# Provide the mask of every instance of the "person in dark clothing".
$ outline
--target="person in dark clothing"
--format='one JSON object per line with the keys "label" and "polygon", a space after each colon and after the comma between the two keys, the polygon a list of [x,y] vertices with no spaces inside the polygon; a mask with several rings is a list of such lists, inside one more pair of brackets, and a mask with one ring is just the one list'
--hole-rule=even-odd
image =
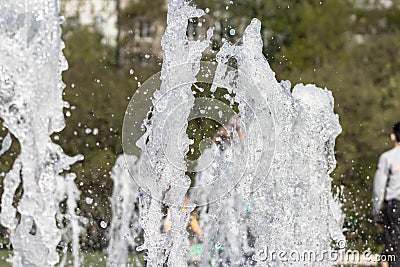
{"label": "person in dark clothing", "polygon": [[384,229],[384,238],[385,248],[382,254],[382,261],[380,262],[380,266],[385,267],[400,267],[400,121],[393,125],[393,131],[391,135],[391,139],[394,144],[393,148],[385,152],[380,156],[377,170],[375,175],[373,187],[373,212],[374,220],[377,225],[383,225]]}

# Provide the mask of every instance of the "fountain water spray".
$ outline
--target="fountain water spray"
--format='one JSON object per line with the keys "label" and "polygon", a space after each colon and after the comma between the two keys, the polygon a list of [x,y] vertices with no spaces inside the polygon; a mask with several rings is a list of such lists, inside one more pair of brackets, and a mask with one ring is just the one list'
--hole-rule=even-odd
{"label": "fountain water spray", "polygon": [[[254,242],[253,263],[259,266],[287,266],[288,262],[293,266],[303,266],[307,264],[314,266],[331,266],[336,263],[326,255],[331,249],[332,241],[343,242],[344,237],[341,231],[343,219],[339,203],[332,197],[330,172],[335,168],[334,147],[336,137],[341,131],[337,116],[333,111],[333,98],[331,92],[312,85],[296,85],[292,92],[289,82],[280,83],[276,81],[275,74],[262,54],[261,23],[255,18],[246,29],[242,40],[236,45],[225,44],[217,56],[218,64],[215,82],[226,85],[236,94],[236,100],[239,104],[239,114],[246,128],[246,142],[260,144],[257,140],[264,140],[262,146],[257,148],[253,155],[253,150],[241,152],[245,155],[249,154],[259,165],[252,163],[248,173],[244,173],[243,178],[226,199],[222,199],[215,213],[211,210],[206,218],[211,216],[219,218],[212,226],[205,229],[213,229],[205,242],[221,245],[223,250],[214,249],[214,255],[208,255],[206,250],[202,261],[206,267],[213,258],[224,266],[248,264],[246,257],[237,257],[237,252]],[[228,238],[244,223],[249,227],[240,230],[238,236],[244,236],[244,243],[238,238]],[[229,75],[228,66],[233,59],[236,63],[235,75]],[[269,130],[264,119],[268,118],[268,113],[272,114],[274,125]],[[275,145],[272,165],[270,154],[267,150],[271,145]],[[235,172],[237,166],[242,166],[239,160],[232,163],[231,172]],[[303,257],[306,252],[315,255],[310,259]],[[246,107],[250,104],[253,113],[250,117]],[[292,252],[300,257],[292,259],[288,256]],[[244,207],[249,208],[247,216],[243,216]],[[232,150],[243,150],[238,146],[232,145]],[[282,258],[276,257],[280,253],[287,256]],[[263,131],[254,130],[255,126]]]}
{"label": "fountain water spray", "polygon": [[135,249],[138,244],[135,239],[139,236],[140,228],[138,215],[135,211],[138,205],[139,195],[139,189],[131,175],[136,175],[139,173],[137,169],[139,165],[137,156],[131,155],[120,155],[117,159],[112,171],[111,176],[114,182],[113,193],[111,198],[112,212],[113,215],[110,227],[109,244],[107,252],[108,256],[107,260],[109,266],[117,265],[120,266],[125,266],[128,262],[128,256],[129,248]]}
{"label": "fountain water spray", "polygon": [[[162,266],[166,261],[169,266],[187,266],[186,249],[188,245],[187,225],[192,205],[182,210],[187,191],[199,207],[203,249],[200,265],[239,266],[253,265],[264,266],[287,266],[289,260],[292,266],[331,266],[336,264],[323,253],[330,251],[333,241],[344,243],[344,237],[341,231],[343,220],[339,202],[332,197],[330,172],[335,168],[334,149],[335,139],[342,130],[333,109],[333,98],[330,91],[311,85],[297,85],[292,89],[289,81],[278,82],[262,52],[261,22],[255,18],[247,28],[241,40],[235,44],[225,43],[217,55],[217,64],[200,64],[201,53],[207,48],[211,34],[210,30],[205,41],[190,42],[186,36],[188,18],[201,16],[205,13],[196,9],[183,0],[169,0],[167,28],[162,43],[165,54],[160,78],[161,87],[154,76],[139,89],[131,100],[124,120],[123,139],[124,151],[130,151],[134,143],[135,128],[138,124],[137,116],[144,102],[153,107],[144,117],[145,133],[136,144],[142,149],[140,172],[135,178],[144,193],[140,198],[140,223],[144,231],[144,244],[138,249],[147,251],[146,259],[148,266]],[[229,145],[223,149],[212,146],[204,151],[196,169],[198,173],[193,188],[184,172],[193,164],[186,159],[189,142],[186,133],[188,120],[194,118],[190,112],[198,109],[204,117],[213,119],[224,126],[229,138]],[[216,99],[201,100],[195,99],[191,86],[197,82],[208,82],[211,86],[211,94],[224,87],[230,93],[224,96],[230,103],[230,113],[223,109],[217,112]],[[289,255],[291,251],[300,254],[310,252],[316,259],[283,259],[271,257],[268,253]],[[167,208],[171,216],[171,232],[161,232],[161,223]],[[238,103],[238,114],[232,107]],[[228,124],[221,122],[224,115]],[[236,121],[228,125],[233,117]]]}
{"label": "fountain water spray", "polygon": [[[165,262],[170,266],[186,266],[187,256],[188,235],[186,228],[190,212],[194,207],[188,207],[183,211],[185,196],[190,185],[190,178],[185,174],[186,168],[185,156],[190,142],[186,134],[187,120],[194,101],[194,97],[191,90],[191,85],[196,79],[196,75],[200,68],[200,61],[203,51],[207,48],[211,34],[210,30],[207,35],[207,39],[201,42],[189,41],[186,35],[186,31],[188,24],[188,19],[192,17],[200,17],[206,13],[191,6],[188,2],[179,0],[168,0],[167,27],[162,42],[164,53],[163,65],[161,73],[161,89],[154,94],[153,104],[154,108],[151,113],[151,119],[147,124],[147,130],[144,136],[139,141],[139,146],[142,150],[140,172],[141,179],[147,182],[143,189],[144,193],[140,199],[140,209],[141,225],[144,231],[144,244],[137,249],[146,251],[147,266],[162,266]],[[160,225],[163,218],[162,204],[166,205],[171,215],[171,230],[167,233],[160,232]]]}
{"label": "fountain water spray", "polygon": [[[56,216],[59,206],[57,192],[57,179],[64,179],[60,174],[83,157],[79,156],[71,157],[65,155],[61,147],[52,142],[51,135],[62,130],[65,126],[63,109],[69,105],[62,100],[62,93],[65,86],[61,79],[61,72],[67,69],[67,63],[62,53],[63,45],[61,34],[60,19],[58,15],[58,0],[30,0],[20,1],[6,0],[1,3],[2,13],[0,19],[0,116],[3,120],[3,125],[20,143],[20,153],[14,163],[12,170],[5,176],[0,218],[2,224],[11,230],[10,237],[13,248],[13,266],[51,266],[59,262],[59,257],[56,248],[60,241],[62,234],[56,223]],[[23,193],[16,206],[13,205],[15,192],[21,185]]]}
{"label": "fountain water spray", "polygon": [[65,178],[61,176],[57,177],[57,192],[56,194],[58,197],[57,201],[60,203],[66,200],[66,208],[64,214],[60,209],[57,215],[57,220],[59,224],[62,231],[63,246],[63,251],[64,255],[59,265],[61,267],[65,266],[67,260],[69,244],[71,247],[72,254],[74,261],[74,267],[79,267],[81,262],[80,253],[80,246],[79,239],[81,235],[84,231],[82,224],[87,224],[87,219],[81,216],[77,215],[76,210],[78,207],[77,203],[80,198],[80,192],[75,183],[76,174],[67,174]]}

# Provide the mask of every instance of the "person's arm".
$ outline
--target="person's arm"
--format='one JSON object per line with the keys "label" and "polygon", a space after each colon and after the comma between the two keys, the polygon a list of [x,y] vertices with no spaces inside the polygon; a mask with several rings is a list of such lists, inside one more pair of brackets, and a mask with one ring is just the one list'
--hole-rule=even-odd
{"label": "person's arm", "polygon": [[386,158],[382,155],[379,160],[378,167],[378,168],[375,174],[373,186],[373,214],[375,221],[379,220],[379,216],[381,212],[383,205],[386,187],[387,182],[389,174],[389,169],[388,164]]}

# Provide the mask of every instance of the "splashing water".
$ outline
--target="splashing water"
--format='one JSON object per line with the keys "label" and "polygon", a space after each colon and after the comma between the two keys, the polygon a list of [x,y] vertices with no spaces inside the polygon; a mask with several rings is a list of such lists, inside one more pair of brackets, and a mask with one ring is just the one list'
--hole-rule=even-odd
{"label": "splashing water", "polygon": [[[61,131],[65,127],[63,108],[67,105],[62,99],[62,93],[65,86],[61,79],[61,72],[67,69],[67,63],[62,53],[63,45],[61,38],[60,18],[58,16],[58,1],[52,0],[32,0],[18,1],[6,0],[1,3],[2,14],[0,20],[0,116],[9,132],[17,138],[20,144],[20,153],[14,163],[12,169],[5,177],[0,218],[2,224],[10,230],[10,237],[13,248],[13,266],[50,266],[59,262],[59,257],[56,248],[61,239],[61,231],[56,224],[56,214],[58,210],[57,179],[64,179],[60,174],[83,157],[79,156],[71,157],[64,154],[61,147],[53,143],[50,137],[53,133]],[[23,193],[15,209],[13,204],[15,192],[21,184]]]}
{"label": "splashing water", "polygon": [[112,212],[113,215],[110,227],[110,239],[107,252],[108,256],[107,260],[109,266],[126,266],[128,259],[129,246],[134,249],[138,245],[135,240],[139,235],[140,227],[138,218],[138,214],[135,213],[135,205],[138,204],[139,194],[139,190],[137,185],[132,178],[131,175],[137,175],[137,169],[139,165],[137,156],[131,155],[120,155],[117,159],[112,171],[111,176],[114,182],[113,193],[111,198]]}
{"label": "splashing water", "polygon": [[58,202],[62,202],[63,200],[67,199],[66,204],[66,210],[64,214],[59,211],[57,215],[58,222],[63,225],[62,230],[62,235],[64,243],[63,246],[63,251],[64,255],[61,261],[59,266],[61,267],[65,266],[67,259],[68,253],[68,249],[69,245],[71,246],[72,254],[74,261],[74,267],[78,267],[81,261],[80,254],[80,248],[79,237],[85,231],[81,224],[87,224],[87,219],[76,214],[77,206],[78,208],[77,202],[80,198],[80,192],[75,183],[76,174],[67,174],[65,179],[60,176],[57,180],[57,190]]}
{"label": "splashing water", "polygon": [[[200,264],[207,267],[216,261],[221,266],[255,265],[287,266],[288,262],[269,257],[271,252],[313,252],[320,261],[310,264],[314,266],[334,265],[328,258],[321,258],[321,254],[330,249],[332,240],[343,240],[341,229],[343,219],[338,202],[331,195],[331,179],[328,174],[335,168],[334,150],[335,139],[341,130],[337,117],[333,112],[333,99],[330,92],[311,85],[296,85],[292,91],[289,82],[279,83],[263,55],[259,21],[255,19],[247,28],[240,43],[233,45],[225,43],[217,57],[218,64],[212,88],[215,92],[222,85],[236,95],[231,100],[239,104],[239,115],[245,137],[241,142],[235,135],[230,146],[215,159],[216,165],[212,165],[211,180],[218,181],[213,191],[199,189],[197,195],[205,205],[200,210],[200,222],[203,232],[203,254]],[[51,134],[61,131],[64,125],[61,72],[68,67],[61,51],[64,46],[60,39],[60,25],[57,1],[45,0],[15,1],[8,0],[3,3],[0,21],[0,116],[8,130],[20,141],[21,150],[11,170],[5,177],[0,222],[11,230],[10,236],[14,251],[13,266],[50,266],[60,262],[56,248],[62,237],[62,231],[55,225],[59,202],[66,194],[68,198],[68,210],[66,216],[70,219],[75,266],[79,266],[78,243],[80,230],[79,219],[74,212],[79,192],[74,183],[75,176],[69,175],[65,178],[60,174],[82,157],[69,157],[64,154],[62,148],[52,142]],[[144,244],[137,249],[146,251],[147,266],[187,266],[188,222],[194,206],[183,203],[192,182],[185,173],[187,169],[185,156],[191,142],[186,133],[190,112],[195,102],[191,87],[197,80],[202,53],[207,49],[212,33],[209,29],[205,41],[189,41],[186,35],[189,18],[203,16],[204,12],[193,7],[185,0],[169,0],[166,32],[162,41],[164,56],[160,90],[154,94],[151,118],[146,123],[146,133],[138,142],[142,151],[140,165],[129,169],[140,168],[139,174],[146,183],[139,198],[140,225],[144,231]],[[120,158],[113,172],[115,187],[108,264],[127,263],[128,246],[133,247],[138,228],[128,226],[133,216],[132,202],[127,201],[137,197],[135,187],[127,185],[127,172]],[[171,230],[167,232],[160,230],[165,210],[170,214]],[[24,193],[15,208],[13,205],[14,195],[21,184]],[[7,150],[11,144],[9,136],[2,144],[1,154]],[[221,196],[215,203],[207,203],[207,199],[215,199],[214,195]],[[292,266],[304,266],[305,262],[298,259]],[[233,72],[229,67],[233,59],[236,63]],[[118,203],[118,195],[123,195],[122,201]],[[127,162],[132,163],[137,159],[130,158]]]}
{"label": "splashing water", "polygon": [[[330,172],[335,168],[334,149],[335,139],[341,131],[337,116],[333,112],[333,98],[331,92],[319,88],[313,85],[296,85],[291,93],[290,82],[277,83],[273,72],[262,53],[262,45],[260,33],[261,22],[255,18],[245,31],[241,44],[235,45],[225,44],[217,57],[219,64],[215,78],[221,84],[235,84],[233,90],[236,94],[238,100],[243,122],[247,127],[248,139],[266,139],[262,136],[256,136],[252,130],[256,124],[253,117],[247,117],[242,99],[252,102],[252,107],[258,119],[267,118],[265,104],[261,100],[266,99],[274,121],[274,131],[264,128],[261,134],[274,135],[275,149],[273,163],[269,165],[270,153],[257,153],[252,156],[259,165],[251,164],[250,170],[227,198],[221,200],[215,211],[210,210],[205,218],[214,217],[214,225],[206,227],[209,231],[205,243],[223,244],[223,250],[214,249],[214,255],[203,254],[202,265],[207,266],[213,258],[224,266],[248,264],[246,245],[254,245],[252,263],[261,266],[287,266],[289,260],[291,266],[303,266],[307,264],[314,266],[331,266],[335,263],[325,254],[331,250],[331,241],[343,241],[344,237],[341,231],[343,219],[339,203],[332,197]],[[233,77],[226,74],[228,62],[233,59],[237,61],[236,82],[224,81],[224,77]],[[237,161],[232,164],[232,171],[238,166],[243,166]],[[313,258],[301,258],[305,253],[311,253]],[[292,259],[288,256],[292,252],[300,257]],[[280,252],[287,256],[282,258],[276,257]],[[233,145],[231,150],[240,150],[240,147]],[[240,230],[244,222],[249,227]],[[272,144],[264,143],[264,150]],[[243,154],[251,154],[253,151],[244,151]],[[208,244],[206,250],[214,247]],[[237,257],[238,250],[243,257]],[[244,209],[249,213],[243,216]],[[261,182],[258,177],[265,177]]]}
{"label": "splashing water", "polygon": [[[151,121],[148,125],[146,133],[139,141],[142,152],[141,157],[140,176],[147,181],[147,188],[142,189],[152,196],[143,195],[140,200],[140,207],[141,225],[144,231],[144,244],[137,249],[142,250],[147,250],[146,260],[148,266],[162,266],[166,261],[168,266],[186,266],[187,256],[186,250],[188,241],[188,235],[186,228],[190,211],[195,207],[188,207],[183,211],[185,196],[190,185],[190,178],[185,174],[186,168],[184,157],[187,153],[190,142],[185,131],[181,129],[187,129],[187,120],[194,102],[194,97],[191,90],[191,85],[196,79],[196,75],[200,68],[200,60],[203,52],[207,47],[212,34],[209,30],[206,40],[201,42],[188,41],[186,34],[189,18],[203,16],[204,12],[191,6],[186,1],[168,0],[167,28],[162,40],[164,55],[161,77],[162,82],[160,90],[155,93],[153,102],[154,108]],[[171,230],[167,233],[160,232],[160,222],[163,217],[161,202],[167,206],[171,216]],[[190,64],[189,68],[184,64]]]}
{"label": "splashing water", "polygon": [[[161,88],[154,93],[152,117],[145,124],[147,133],[137,142],[142,151],[142,163],[140,167],[141,185],[145,193],[140,198],[140,209],[141,225],[144,231],[144,243],[138,250],[147,250],[146,258],[148,266],[162,266],[166,261],[169,266],[187,266],[188,234],[186,230],[192,206],[182,210],[185,197],[188,191],[193,193],[193,200],[202,204],[199,208],[203,248],[200,266],[216,264],[220,266],[303,266],[308,264],[314,266],[331,266],[336,263],[323,255],[332,249],[332,241],[343,241],[342,226],[343,218],[338,201],[332,195],[330,174],[335,167],[334,148],[335,140],[341,129],[337,116],[333,111],[333,98],[330,91],[311,85],[298,84],[292,89],[289,81],[278,82],[262,52],[261,23],[255,18],[247,28],[240,42],[233,45],[225,42],[217,56],[217,66],[211,87],[211,93],[224,87],[233,95],[231,102],[238,103],[239,111],[238,118],[245,137],[242,141],[232,130],[230,145],[213,158],[214,163],[197,173],[196,185],[213,181],[213,190],[198,188],[194,191],[189,189],[190,180],[185,175],[185,157],[190,143],[186,134],[188,114],[195,103],[190,87],[197,79],[201,54],[209,44],[210,30],[205,41],[199,42],[189,41],[186,36],[188,18],[201,16],[205,12],[193,8],[185,0],[169,0],[167,28],[162,43],[165,54],[161,76]],[[171,231],[162,233],[160,225],[165,207],[171,216]],[[288,256],[292,251],[300,256],[294,259],[271,257],[281,252]],[[203,151],[202,157],[213,156],[215,151],[210,148]],[[311,259],[301,257],[305,253],[312,254]],[[199,160],[199,165],[210,160]]]}

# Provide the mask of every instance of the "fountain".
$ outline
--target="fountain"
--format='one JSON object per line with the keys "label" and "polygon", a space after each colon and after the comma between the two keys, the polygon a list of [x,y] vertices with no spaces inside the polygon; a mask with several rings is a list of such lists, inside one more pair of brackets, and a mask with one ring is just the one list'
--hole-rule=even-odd
{"label": "fountain", "polygon": [[[80,156],[70,157],[64,154],[62,148],[52,142],[51,135],[62,130],[65,126],[63,110],[67,105],[62,99],[64,85],[61,79],[61,72],[67,69],[67,63],[62,53],[63,43],[61,39],[60,19],[58,15],[58,0],[34,0],[18,1],[6,0],[1,3],[2,14],[0,18],[0,116],[3,120],[3,125],[20,143],[20,153],[4,180],[4,192],[2,196],[0,222],[10,230],[10,238],[13,249],[13,266],[51,266],[59,262],[59,256],[56,249],[61,240],[62,232],[57,226],[56,216],[59,212],[59,199],[64,199],[64,195],[56,195],[59,193],[57,181],[73,181],[74,176],[63,177],[62,172],[69,169],[71,165],[83,158]],[[15,207],[13,203],[15,193],[18,187],[22,187],[23,193]],[[69,218],[73,229],[79,231],[75,219]],[[68,205],[72,205],[69,198]]]}
{"label": "fountain", "polygon": [[[255,18],[246,29],[242,39],[236,44],[224,43],[214,63],[201,63],[202,54],[209,46],[212,33],[210,28],[204,41],[189,41],[186,35],[189,18],[201,17],[206,13],[184,0],[168,0],[167,26],[162,42],[164,57],[159,83],[151,81],[152,91],[140,88],[130,103],[124,121],[123,137],[124,155],[119,157],[113,170],[114,192],[111,199],[113,214],[108,252],[108,265],[127,265],[129,248],[144,251],[147,266],[188,266],[188,247],[191,240],[187,228],[196,202],[200,216],[202,253],[199,266],[288,266],[331,266],[335,263],[324,254],[332,249],[332,242],[342,242],[344,238],[341,232],[343,218],[338,201],[332,196],[330,172],[335,168],[334,147],[335,139],[342,129],[333,110],[333,97],[329,90],[310,85],[296,85],[292,90],[290,82],[278,82],[262,52],[261,23]],[[14,266],[52,266],[60,262],[57,248],[62,238],[71,243],[75,266],[80,266],[79,237],[85,220],[75,214],[76,202],[80,194],[74,182],[74,174],[62,174],[82,156],[70,157],[64,154],[62,148],[52,142],[51,135],[62,130],[64,126],[63,108],[69,105],[62,101],[63,84],[60,73],[68,68],[63,54],[57,0],[34,0],[16,1],[6,0],[2,5],[3,12],[0,21],[0,116],[9,132],[19,141],[21,149],[12,169],[5,177],[0,216],[1,223],[10,230]],[[188,162],[186,158],[191,141],[186,133],[189,119],[203,117],[213,119],[224,127],[228,140],[222,148],[220,139],[213,140],[197,162]],[[131,135],[136,106],[141,100],[151,104],[143,119],[144,133],[136,143],[141,151],[140,160],[130,154],[136,141]],[[221,104],[214,98],[195,98],[192,87],[195,82],[209,82],[211,95],[222,88],[228,90],[226,97],[231,105]],[[10,147],[11,140],[9,134],[3,141],[0,155]],[[13,202],[15,193],[20,186],[24,191],[16,206]],[[186,171],[197,171],[196,181],[193,187]],[[144,243],[136,248],[140,227],[143,231]],[[165,212],[169,214],[170,229],[164,230]],[[66,211],[62,214],[58,205],[66,199]],[[315,258],[307,259],[300,256],[312,252]],[[139,219],[133,211],[137,205],[139,212]],[[234,104],[238,104],[238,113],[233,109]],[[291,257],[279,257],[280,252]],[[67,261],[64,255],[61,266]]]}
{"label": "fountain", "polygon": [[[128,261],[128,256],[129,248],[135,249],[138,244],[135,239],[139,236],[140,228],[138,214],[135,213],[135,209],[138,204],[139,194],[139,190],[131,176],[138,173],[137,167],[139,166],[137,157],[133,155],[120,155],[117,159],[111,175],[114,182],[113,190],[113,194],[111,198],[112,211],[113,215],[110,227],[110,238],[107,252],[108,256],[107,260],[109,266],[116,264],[120,266],[125,266]],[[131,164],[131,166],[127,166],[127,164]]]}
{"label": "fountain", "polygon": [[[204,41],[189,41],[186,36],[188,18],[202,16],[204,12],[197,10],[184,0],[168,0],[168,26],[163,39],[164,59],[161,75],[150,79],[150,83],[139,88],[128,107],[124,123],[123,149],[131,150],[135,139],[131,136],[134,131],[133,115],[138,115],[136,107],[138,102],[145,103],[153,95],[152,104],[144,118],[145,133],[136,144],[142,150],[140,171],[135,180],[146,194],[142,194],[140,201],[141,225],[144,231],[144,243],[138,250],[146,250],[147,266],[186,266],[188,258],[187,251],[188,242],[186,229],[192,205],[184,209],[184,199],[188,195],[197,203],[203,235],[201,240],[203,249],[200,265],[239,266],[253,265],[262,266],[287,266],[289,260],[292,266],[332,266],[335,262],[327,256],[333,248],[332,243],[337,242],[339,248],[343,248],[344,237],[341,231],[343,218],[338,201],[332,196],[330,172],[335,168],[334,147],[335,139],[341,130],[337,115],[333,113],[333,98],[330,91],[311,85],[298,84],[292,89],[289,81],[278,82],[262,52],[261,23],[255,18],[247,28],[241,40],[236,44],[225,43],[217,55],[217,64],[202,64],[199,60],[209,41],[210,31]],[[189,111],[198,109],[199,104],[194,97],[191,87],[193,83],[205,81],[211,84],[211,94],[224,87],[232,96],[227,96],[232,103],[238,103],[237,121],[230,126],[225,125],[225,130],[230,136],[228,146],[223,149],[210,148],[203,151],[202,159],[197,163],[202,164],[193,187],[185,174],[190,164],[184,165],[190,142],[186,134],[188,122],[193,117]],[[212,113],[216,100],[210,97],[207,108],[201,108],[204,117],[222,121]],[[171,214],[172,229],[168,233],[161,230],[164,208]],[[278,258],[280,251],[284,254],[297,253],[297,258]],[[238,138],[237,129],[243,132],[244,140]],[[218,116],[227,116],[228,112],[220,112]],[[310,254],[311,258],[303,258],[304,254]]]}
{"label": "fountain", "polygon": [[[188,41],[186,35],[189,18],[202,16],[204,12],[193,7],[184,1],[169,1],[168,7],[167,26],[162,42],[164,53],[164,60],[161,75],[161,89],[154,94],[152,117],[145,134],[139,141],[142,152],[141,157],[140,172],[141,180],[147,181],[142,190],[147,193],[140,196],[140,224],[144,231],[144,243],[137,250],[147,250],[146,260],[148,266],[161,266],[166,262],[168,266],[186,266],[187,259],[186,250],[188,242],[188,235],[186,228],[190,213],[194,207],[187,205],[183,213],[185,196],[190,185],[190,178],[185,174],[186,164],[183,156],[187,153],[189,142],[186,132],[180,131],[186,128],[189,114],[194,101],[194,97],[191,91],[191,84],[196,80],[195,76],[200,68],[199,62],[203,52],[208,46],[212,31],[208,31],[207,39],[201,42]],[[160,232],[160,226],[163,215],[161,202],[167,206],[170,214],[172,229],[167,233]],[[192,63],[189,68],[184,63]],[[178,116],[170,116],[173,112]],[[180,75],[175,75],[178,70]]]}
{"label": "fountain", "polygon": [[[219,228],[224,232],[226,246],[230,251],[223,250],[220,262],[225,266],[243,264],[244,258],[235,258],[237,250],[245,247],[238,237],[230,241],[230,237],[238,232],[244,221],[243,210],[247,203],[249,212],[246,225],[250,228],[239,231],[244,237],[253,239],[255,254],[253,258],[257,264],[261,266],[274,263],[278,266],[286,266],[288,257],[283,259],[271,258],[270,252],[283,253],[297,252],[301,255],[307,252],[315,253],[315,259],[293,259],[292,266],[303,266],[305,262],[314,266],[327,266],[335,264],[326,254],[330,251],[332,241],[343,243],[344,237],[341,232],[343,218],[338,202],[332,197],[330,172],[335,168],[334,149],[335,139],[341,130],[337,116],[333,111],[333,97],[329,91],[312,85],[296,85],[292,91],[289,82],[278,83],[273,72],[263,55],[259,21],[254,19],[246,29],[241,43],[236,45],[225,44],[217,57],[220,65],[215,77],[233,77],[226,74],[229,60],[236,59],[237,65],[235,80],[230,79],[221,84],[234,84],[233,91],[248,103],[251,103],[262,129],[260,135],[273,135],[275,146],[273,161],[270,165],[270,153],[259,153],[253,156],[259,163],[259,168],[253,165],[250,169],[250,180],[246,180],[246,173],[241,182],[230,192],[231,196],[220,203],[218,208],[224,207],[223,211],[217,210],[216,216],[230,222],[228,229],[223,223]],[[241,120],[247,125],[248,135],[254,134],[254,118],[246,118],[245,109]],[[274,129],[263,128],[264,121],[268,117],[265,111],[273,113]],[[261,138],[270,142],[264,144],[265,149],[271,146],[271,140],[263,136]],[[241,154],[250,154],[253,152],[241,150]],[[239,110],[244,106],[239,97]],[[221,233],[214,239],[220,243]],[[257,180],[258,177],[266,177],[263,181]],[[239,147],[232,146],[233,150],[239,150]],[[233,162],[234,167],[241,162]],[[261,101],[266,99],[267,105]],[[218,259],[218,254],[213,256]]]}

